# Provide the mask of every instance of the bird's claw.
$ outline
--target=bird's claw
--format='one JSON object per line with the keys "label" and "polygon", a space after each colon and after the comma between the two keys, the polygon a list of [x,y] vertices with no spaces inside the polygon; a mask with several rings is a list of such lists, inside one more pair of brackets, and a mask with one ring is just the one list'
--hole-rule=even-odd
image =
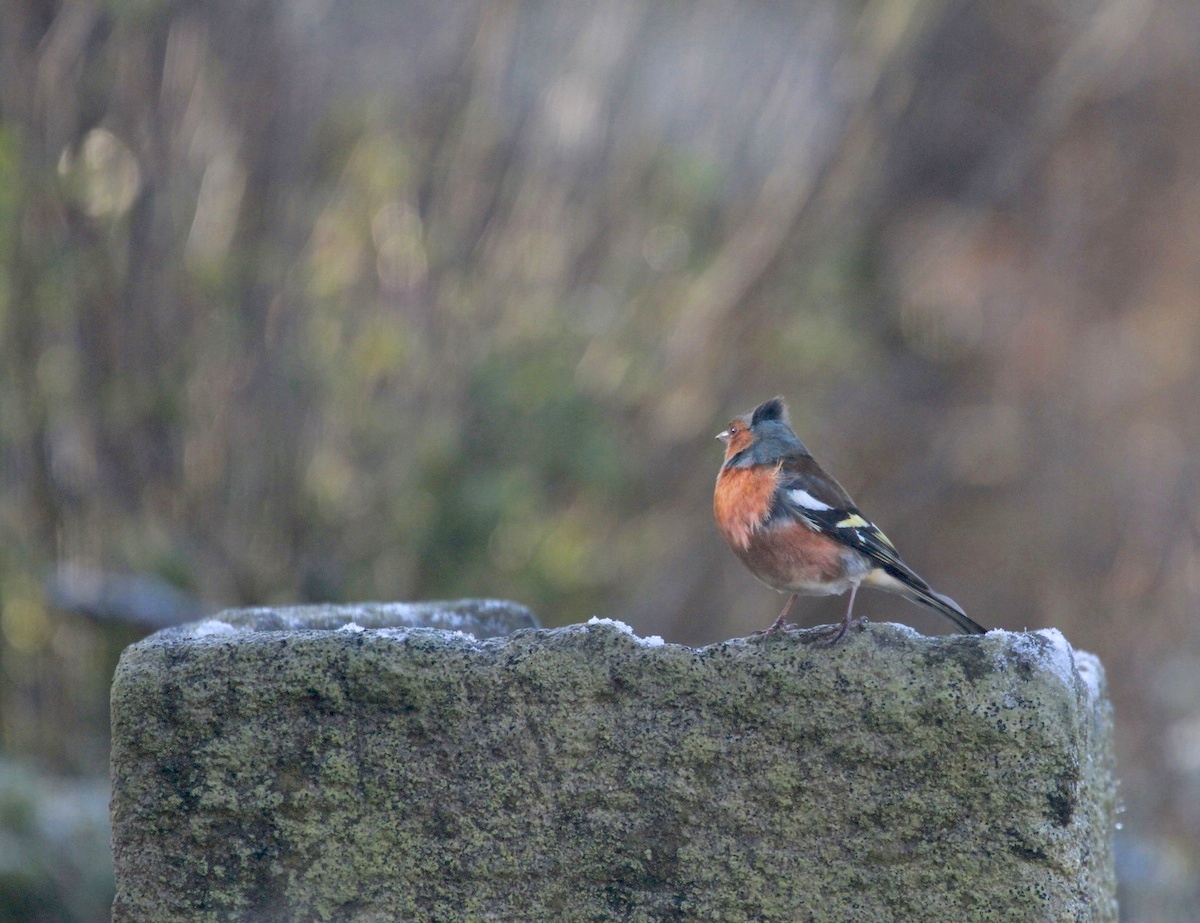
{"label": "bird's claw", "polygon": [[830,636],[822,639],[817,643],[823,647],[830,647],[842,640],[850,628],[864,630],[868,623],[867,617],[861,616],[854,619],[845,621],[835,626],[826,626],[819,631],[824,634]]}
{"label": "bird's claw", "polygon": [[781,633],[785,633],[790,630],[796,630],[799,626],[793,625],[782,620],[778,620],[768,628],[759,630],[752,632],[752,637],[760,637],[767,638],[772,637]]}

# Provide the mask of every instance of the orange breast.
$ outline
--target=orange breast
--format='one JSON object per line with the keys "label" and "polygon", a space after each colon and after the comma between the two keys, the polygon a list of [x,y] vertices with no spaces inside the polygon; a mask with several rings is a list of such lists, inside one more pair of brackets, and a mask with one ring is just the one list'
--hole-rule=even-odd
{"label": "orange breast", "polygon": [[718,476],[714,497],[714,513],[718,528],[729,545],[736,551],[748,549],[753,533],[760,528],[769,516],[777,484],[779,467],[756,466],[751,468],[723,468]]}
{"label": "orange breast", "polygon": [[751,537],[749,547],[744,550],[734,549],[747,568],[761,581],[778,590],[820,595],[844,592],[861,573],[853,558],[839,542],[816,532],[794,520],[757,531]]}
{"label": "orange breast", "polygon": [[721,469],[714,495],[714,513],[719,530],[735,554],[758,579],[777,590],[817,595],[842,593],[861,580],[871,566],[864,557],[849,551],[842,544],[810,527],[798,518],[784,518],[767,525],[776,492],[779,468],[774,466],[760,466],[753,468]]}

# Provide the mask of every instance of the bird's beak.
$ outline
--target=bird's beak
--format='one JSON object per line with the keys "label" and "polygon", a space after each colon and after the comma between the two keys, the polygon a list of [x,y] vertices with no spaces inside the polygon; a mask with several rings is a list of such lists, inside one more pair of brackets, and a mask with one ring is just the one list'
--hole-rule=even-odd
{"label": "bird's beak", "polygon": [[730,434],[727,430],[721,432],[717,434],[715,438],[727,444],[730,438]]}

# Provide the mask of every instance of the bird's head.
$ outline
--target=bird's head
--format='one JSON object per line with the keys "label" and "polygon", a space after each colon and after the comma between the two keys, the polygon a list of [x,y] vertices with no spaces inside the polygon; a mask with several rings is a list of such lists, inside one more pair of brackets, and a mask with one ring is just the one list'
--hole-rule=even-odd
{"label": "bird's head", "polygon": [[806,451],[790,427],[787,409],[782,397],[777,396],[734,418],[725,430],[715,437],[725,444],[725,466],[748,466],[776,461],[784,455],[795,450]]}

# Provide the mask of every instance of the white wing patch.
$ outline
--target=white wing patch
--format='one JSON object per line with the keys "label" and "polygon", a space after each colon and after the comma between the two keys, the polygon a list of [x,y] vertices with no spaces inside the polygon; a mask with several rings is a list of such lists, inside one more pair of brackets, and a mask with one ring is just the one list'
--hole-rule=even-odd
{"label": "white wing patch", "polygon": [[[871,527],[871,524],[859,514],[853,514],[836,523],[834,528],[846,528]],[[830,507],[824,507],[827,509]]]}
{"label": "white wing patch", "polygon": [[827,511],[832,509],[831,505],[826,504],[819,500],[803,489],[795,488],[787,491],[789,498],[798,505],[806,509],[814,511]]}

